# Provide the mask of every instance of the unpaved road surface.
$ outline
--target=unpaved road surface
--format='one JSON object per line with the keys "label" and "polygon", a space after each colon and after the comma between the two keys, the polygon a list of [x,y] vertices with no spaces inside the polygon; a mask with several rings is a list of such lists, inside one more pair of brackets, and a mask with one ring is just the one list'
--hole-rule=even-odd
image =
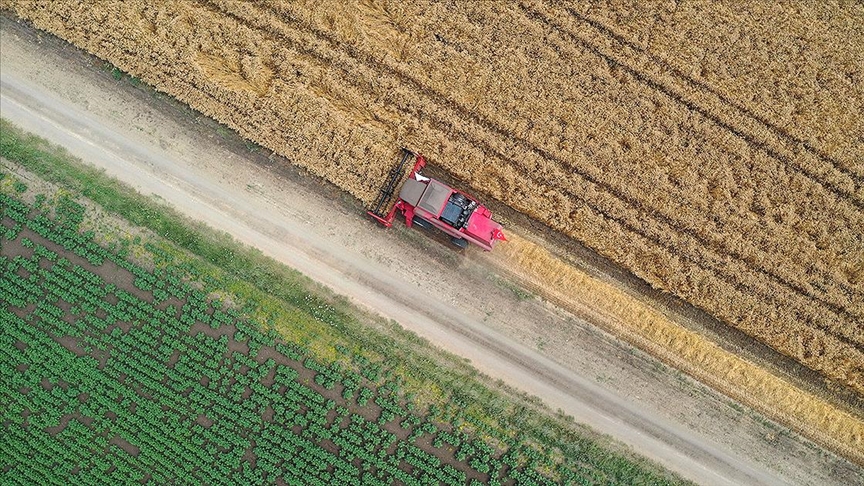
{"label": "unpaved road surface", "polygon": [[442,348],[469,359],[483,373],[543,399],[553,409],[559,409],[700,484],[849,484],[863,480],[860,469],[735,406],[703,387],[666,370],[650,358],[550,304],[518,294],[471,250],[461,255],[420,234],[400,229],[385,231],[370,223],[355,206],[319,182],[296,174],[286,161],[242,151],[230,135],[149,91],[110,78],[94,60],[54,39],[0,17],[2,38],[0,54],[0,114],[17,125],[67,148],[70,152],[145,193],[156,195],[186,214],[226,232],[351,299],[356,304],[393,319]]}

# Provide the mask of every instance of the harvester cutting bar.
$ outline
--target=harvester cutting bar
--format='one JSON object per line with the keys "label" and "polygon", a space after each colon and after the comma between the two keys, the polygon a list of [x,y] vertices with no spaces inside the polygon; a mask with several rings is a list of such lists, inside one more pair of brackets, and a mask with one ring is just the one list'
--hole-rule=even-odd
{"label": "harvester cutting bar", "polygon": [[382,188],[379,196],[374,207],[370,212],[374,215],[380,217],[384,217],[388,208],[389,204],[392,200],[396,188],[400,180],[404,174],[404,167],[408,159],[416,154],[407,149],[403,148],[400,162],[391,169],[388,175],[388,179]]}

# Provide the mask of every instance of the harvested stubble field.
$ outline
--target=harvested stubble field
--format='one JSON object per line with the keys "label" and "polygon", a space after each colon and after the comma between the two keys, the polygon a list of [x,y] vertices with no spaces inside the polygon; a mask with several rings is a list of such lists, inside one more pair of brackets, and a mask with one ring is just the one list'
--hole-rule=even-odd
{"label": "harvested stubble field", "polygon": [[121,68],[239,131],[242,135],[295,161],[367,202],[373,199],[400,145],[414,148],[476,190],[530,216],[608,256],[655,286],[679,296],[841,384],[864,393],[864,150],[864,5],[820,6],[782,2],[750,7],[697,1],[674,7],[632,6],[627,2],[569,6],[532,0],[517,2],[299,2],[208,0],[179,3],[50,1],[3,1],[0,5]]}

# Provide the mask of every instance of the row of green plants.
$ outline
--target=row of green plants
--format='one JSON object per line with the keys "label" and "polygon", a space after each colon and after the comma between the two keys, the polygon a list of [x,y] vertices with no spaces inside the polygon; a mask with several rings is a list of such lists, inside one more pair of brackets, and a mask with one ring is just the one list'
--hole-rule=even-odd
{"label": "row of green plants", "polygon": [[[277,336],[261,331],[261,326],[214,307],[205,293],[179,281],[170,297],[183,307],[168,306],[137,284],[135,294],[105,281],[97,272],[107,264],[92,265],[86,257],[94,252],[85,244],[65,248],[55,240],[66,241],[77,226],[59,217],[52,221],[33,208],[22,219],[16,199],[0,194],[4,218],[23,225],[16,240],[3,239],[1,299],[12,304],[0,317],[11,325],[4,342],[3,367],[16,371],[3,392],[16,403],[5,412],[3,419],[19,428],[15,435],[26,444],[14,450],[29,450],[44,467],[39,482],[58,478],[103,482],[121,475],[167,483],[183,478],[222,483],[253,479],[272,483],[277,477],[295,484],[364,484],[364,478],[384,483],[425,484],[465,484],[474,479],[490,485],[512,478],[516,470],[536,468],[536,462],[506,466],[499,452],[479,441],[462,436],[456,456],[444,449],[418,447],[424,435],[433,439],[442,431],[425,417],[414,415],[399,398],[399,385],[391,381],[379,387],[357,372],[345,373],[337,363],[324,364],[294,348],[301,361],[277,353]],[[84,437],[101,437],[91,443],[79,444],[72,457],[51,443],[73,422],[88,429]],[[113,263],[112,278],[151,282],[154,273],[129,263],[110,253],[98,253]],[[116,436],[137,447],[137,455],[99,445]],[[367,389],[375,399],[363,405],[345,397],[344,389]],[[12,475],[28,470],[32,463],[19,456],[4,468]],[[279,430],[279,441],[260,448],[257,439],[272,429]],[[528,485],[550,483],[545,477],[526,475]],[[387,429],[408,431],[408,439],[400,439]],[[254,446],[255,467],[243,457]],[[95,458],[84,461],[79,457],[82,446]],[[311,372],[312,380],[302,383],[300,370]],[[16,207],[14,219],[4,208]],[[20,245],[20,253],[12,255],[9,250]],[[324,442],[336,445],[335,450],[324,448]],[[231,350],[242,343],[247,351]],[[332,389],[334,398],[323,395]]]}

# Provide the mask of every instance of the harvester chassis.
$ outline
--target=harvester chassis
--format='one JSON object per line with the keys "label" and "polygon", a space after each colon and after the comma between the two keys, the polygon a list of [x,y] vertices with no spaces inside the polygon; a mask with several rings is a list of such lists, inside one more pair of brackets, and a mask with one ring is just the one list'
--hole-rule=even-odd
{"label": "harvester chassis", "polygon": [[[475,198],[442,182],[422,175],[421,171],[426,165],[425,157],[404,148],[399,162],[391,169],[378,197],[368,214],[385,227],[391,227],[398,211],[403,214],[406,226],[411,227],[415,224],[425,229],[437,228],[450,236],[452,244],[464,250],[470,242],[489,252],[496,240],[506,240],[501,230],[501,225],[493,220],[491,212]],[[408,178],[402,183],[398,197],[394,195],[404,176],[405,167],[411,157],[415,157],[415,162]]]}

